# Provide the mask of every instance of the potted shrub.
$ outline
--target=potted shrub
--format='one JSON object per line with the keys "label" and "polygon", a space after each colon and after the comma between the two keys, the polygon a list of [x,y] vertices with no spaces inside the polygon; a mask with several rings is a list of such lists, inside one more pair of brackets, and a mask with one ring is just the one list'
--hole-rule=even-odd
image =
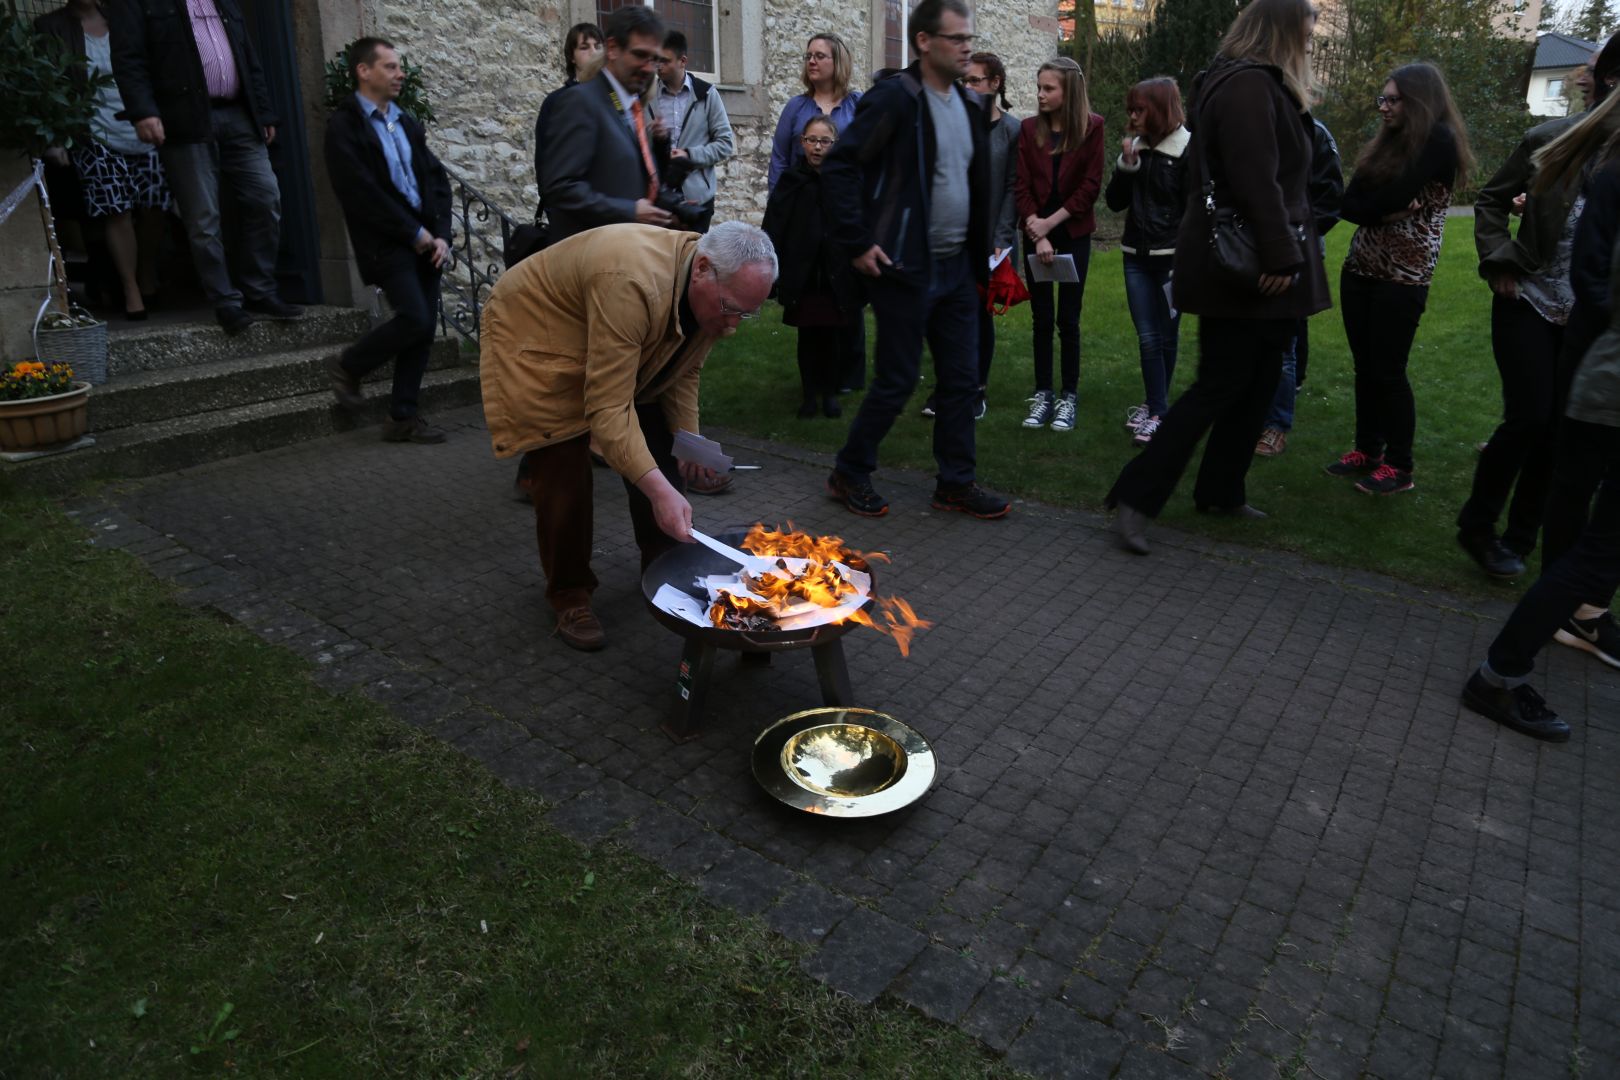
{"label": "potted shrub", "polygon": [[90,383],[75,379],[71,366],[35,360],[19,362],[0,374],[0,451],[19,452],[49,449],[72,441],[85,434],[87,427],[87,401]]}
{"label": "potted shrub", "polygon": [[[28,156],[37,170],[42,155],[50,148],[70,149],[88,140],[97,94],[112,81],[108,76],[90,74],[85,57],[71,55],[59,40],[39,34],[5,7],[0,7],[0,98],[6,105],[0,112],[0,153],[11,151]],[[49,295],[35,324],[36,351],[46,363],[67,362],[93,383],[106,378],[106,325],[72,304],[53,216],[44,183],[37,184],[42,225],[51,263]]]}

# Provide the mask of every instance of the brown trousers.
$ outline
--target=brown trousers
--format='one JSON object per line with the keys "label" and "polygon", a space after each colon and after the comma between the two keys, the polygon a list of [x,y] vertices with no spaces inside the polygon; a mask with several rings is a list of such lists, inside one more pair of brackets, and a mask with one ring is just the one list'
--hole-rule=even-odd
{"label": "brown trousers", "polygon": [[[547,598],[557,612],[587,604],[598,582],[590,566],[594,530],[593,467],[589,449],[589,434],[527,452],[520,467],[535,507],[537,542],[541,564],[547,580]],[[642,434],[661,472],[678,491],[685,491],[672,450],[674,438],[659,404],[637,405],[636,410]],[[653,559],[678,542],[658,529],[649,499],[628,479],[624,479],[635,539],[640,551],[643,572]]]}

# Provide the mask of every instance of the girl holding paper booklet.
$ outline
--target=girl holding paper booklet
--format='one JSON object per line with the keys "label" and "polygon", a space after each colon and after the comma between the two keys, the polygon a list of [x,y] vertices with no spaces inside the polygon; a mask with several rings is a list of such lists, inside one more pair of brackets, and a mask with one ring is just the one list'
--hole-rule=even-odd
{"label": "girl holding paper booklet", "polygon": [[[1058,57],[1040,66],[1037,78],[1038,114],[1023,121],[1020,132],[1014,202],[1029,244],[1029,287],[1034,326],[1033,345],[1036,388],[1023,427],[1036,428],[1051,424],[1053,431],[1071,431],[1075,424],[1080,357],[1079,323],[1092,234],[1095,230],[1094,204],[1100,192],[1104,155],[1104,117],[1091,111],[1084,75],[1073,58]],[[1055,321],[1051,279],[1037,280],[1036,262],[1042,270],[1062,274],[1059,262],[1073,262],[1074,280],[1058,285]],[[1054,320],[1061,346],[1061,396],[1053,394],[1052,347]]]}

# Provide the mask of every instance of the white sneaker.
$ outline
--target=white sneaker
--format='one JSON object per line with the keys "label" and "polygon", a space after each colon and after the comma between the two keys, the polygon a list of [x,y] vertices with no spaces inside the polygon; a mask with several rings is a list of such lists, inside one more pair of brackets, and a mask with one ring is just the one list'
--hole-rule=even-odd
{"label": "white sneaker", "polygon": [[1154,416],[1148,416],[1143,418],[1136,428],[1133,442],[1138,446],[1148,446],[1162,422],[1160,417]]}
{"label": "white sneaker", "polygon": [[1029,413],[1021,424],[1026,428],[1035,428],[1042,427],[1051,421],[1053,414],[1053,395],[1051,391],[1038,391],[1029,399],[1030,405]]}
{"label": "white sneaker", "polygon": [[1052,430],[1063,432],[1072,431],[1075,425],[1077,408],[1076,396],[1072,394],[1064,394],[1056,403],[1051,424]]}
{"label": "white sneaker", "polygon": [[1144,403],[1130,407],[1127,411],[1127,416],[1124,427],[1129,431],[1136,431],[1141,422],[1149,416],[1148,406]]}

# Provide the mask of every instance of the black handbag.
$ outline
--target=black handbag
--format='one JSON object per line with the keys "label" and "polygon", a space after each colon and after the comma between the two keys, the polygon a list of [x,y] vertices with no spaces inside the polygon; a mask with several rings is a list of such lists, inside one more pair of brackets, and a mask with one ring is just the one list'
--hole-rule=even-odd
{"label": "black handbag", "polygon": [[[1225,284],[1257,291],[1262,272],[1255,232],[1234,208],[1217,206],[1214,193],[1215,185],[1209,166],[1207,148],[1199,141],[1199,160],[1203,180],[1202,187],[1204,207],[1209,227],[1210,265],[1216,276]],[[1304,227],[1296,224],[1292,226],[1302,249],[1307,239]]]}
{"label": "black handbag", "polygon": [[549,225],[542,220],[543,206],[537,206],[533,222],[515,227],[505,239],[502,254],[505,268],[510,269],[519,262],[544,249],[550,242]]}

